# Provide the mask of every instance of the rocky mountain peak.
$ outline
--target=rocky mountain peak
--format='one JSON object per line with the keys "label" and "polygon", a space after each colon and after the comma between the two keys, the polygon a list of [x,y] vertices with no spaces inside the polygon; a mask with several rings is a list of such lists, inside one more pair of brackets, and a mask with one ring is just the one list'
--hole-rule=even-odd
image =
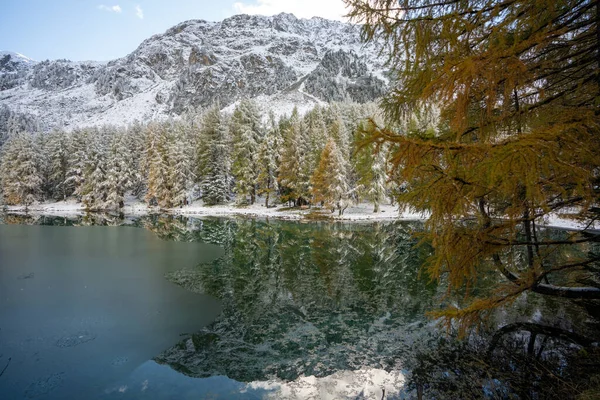
{"label": "rocky mountain peak", "polygon": [[0,104],[16,111],[39,116],[43,126],[49,128],[60,125],[69,127],[100,124],[126,124],[138,119],[166,118],[209,106],[217,100],[224,108],[244,97],[259,98],[262,106],[290,110],[295,105],[307,108],[315,103],[330,101],[370,101],[380,96],[387,85],[382,64],[373,45],[364,46],[360,40],[360,26],[318,18],[300,19],[291,14],[280,14],[273,16],[236,15],[219,22],[188,20],[145,40],[129,55],[106,63],[78,62],[63,60],[36,62],[7,53],[0,53]]}

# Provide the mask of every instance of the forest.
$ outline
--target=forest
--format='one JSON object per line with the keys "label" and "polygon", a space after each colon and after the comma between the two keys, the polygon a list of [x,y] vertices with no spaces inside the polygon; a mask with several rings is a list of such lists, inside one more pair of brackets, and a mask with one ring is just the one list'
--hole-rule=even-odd
{"label": "forest", "polygon": [[117,211],[124,206],[126,196],[130,195],[160,209],[180,207],[201,198],[206,206],[234,202],[239,205],[254,204],[260,197],[266,207],[288,202],[290,206],[318,205],[342,214],[351,202],[368,201],[374,203],[374,212],[378,212],[380,203],[389,201],[395,188],[389,183],[385,153],[380,146],[365,143],[362,129],[379,112],[376,104],[336,103],[326,106],[317,106],[302,116],[295,109],[290,116],[261,115],[253,101],[245,99],[238,104],[231,115],[219,110],[218,105],[195,115],[176,120],[135,124],[126,128],[108,126],[43,133],[15,130],[8,137],[2,148],[0,159],[1,193],[5,205],[27,205],[41,201],[59,201],[74,197],[92,211]]}

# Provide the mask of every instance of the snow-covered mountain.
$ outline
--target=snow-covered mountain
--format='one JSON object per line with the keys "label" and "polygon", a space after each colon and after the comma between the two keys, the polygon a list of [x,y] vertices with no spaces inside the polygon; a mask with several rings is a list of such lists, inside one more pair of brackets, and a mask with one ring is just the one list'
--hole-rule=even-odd
{"label": "snow-covered mountain", "polygon": [[299,19],[289,14],[280,14],[272,17],[239,15],[217,22],[194,20],[184,22],[146,40],[128,56],[105,63],[61,60],[36,62],[16,53],[0,52],[0,114],[35,116],[44,130],[59,126],[68,128],[102,124],[125,124],[138,120],[161,119],[208,106],[218,101],[223,108],[230,107],[243,97],[255,98],[263,110],[272,109],[281,113],[290,111],[295,104],[305,109],[319,102],[348,100],[360,102],[370,101],[382,95],[386,85],[385,74],[377,49],[360,42],[359,26],[319,18]]}

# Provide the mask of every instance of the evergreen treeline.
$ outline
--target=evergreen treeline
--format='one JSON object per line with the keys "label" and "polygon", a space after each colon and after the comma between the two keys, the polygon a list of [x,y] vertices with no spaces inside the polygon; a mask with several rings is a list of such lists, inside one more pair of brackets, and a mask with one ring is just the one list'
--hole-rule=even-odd
{"label": "evergreen treeline", "polygon": [[75,199],[84,203],[89,210],[118,210],[124,206],[126,196],[143,199],[147,204],[165,209],[182,206],[201,198],[206,205],[223,204],[234,200],[238,204],[254,204],[261,195],[267,207],[278,201],[294,206],[319,205],[341,214],[350,203],[365,200],[374,203],[376,213],[380,204],[390,193],[386,168],[386,151],[372,144],[364,146],[359,128],[379,111],[374,104],[335,103],[326,107],[318,106],[301,116],[297,111],[277,119],[272,113],[265,119],[251,100],[242,100],[230,115],[221,112],[217,104],[199,116],[185,118],[180,121],[154,122],[122,128],[108,127],[79,129],[71,132],[31,133],[24,131],[11,134],[0,150],[0,188],[4,203],[10,205],[22,204],[27,206],[37,201]]}

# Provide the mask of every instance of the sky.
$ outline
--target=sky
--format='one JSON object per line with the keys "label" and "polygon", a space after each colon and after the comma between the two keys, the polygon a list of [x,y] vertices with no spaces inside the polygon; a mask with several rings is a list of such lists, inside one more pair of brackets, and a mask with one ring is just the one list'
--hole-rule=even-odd
{"label": "sky", "polygon": [[193,19],[202,19],[210,21],[218,21],[239,13],[269,15],[287,12],[303,18],[318,16],[330,19],[344,20],[345,8],[342,0],[134,0],[0,0],[0,50],[13,51],[39,61],[47,59],[67,59],[75,61],[91,60],[106,61],[125,56],[134,50],[142,41],[183,21]]}

